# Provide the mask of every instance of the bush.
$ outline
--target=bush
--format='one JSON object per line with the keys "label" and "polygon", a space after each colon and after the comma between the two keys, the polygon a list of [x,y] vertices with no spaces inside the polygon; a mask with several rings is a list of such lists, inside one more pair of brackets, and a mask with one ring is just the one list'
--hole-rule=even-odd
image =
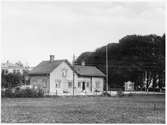
{"label": "bush", "polygon": [[108,92],[104,92],[100,95],[103,96],[111,97],[111,96]]}
{"label": "bush", "polygon": [[12,89],[6,89],[4,93],[4,97],[13,97],[14,95]]}
{"label": "bush", "polygon": [[123,91],[123,89],[121,88],[110,88],[110,91]]}
{"label": "bush", "polygon": [[20,95],[21,91],[19,88],[16,88],[14,95],[14,97],[21,97],[21,93]]}
{"label": "bush", "polygon": [[17,89],[19,88],[15,89],[15,92],[14,90],[13,92],[14,89],[9,89],[5,90],[5,92],[3,92],[2,97],[43,97],[44,95],[44,93],[42,89],[36,89],[38,90],[28,88],[24,89]]}
{"label": "bush", "polygon": [[133,96],[135,94],[130,93],[128,94],[126,95],[128,96]]}
{"label": "bush", "polygon": [[97,92],[101,92],[99,90],[95,89],[94,92],[99,93]]}
{"label": "bush", "polygon": [[39,89],[37,95],[37,97],[43,97],[44,95],[44,91],[41,89]]}
{"label": "bush", "polygon": [[118,90],[120,91],[117,91],[117,95],[120,97],[124,96],[124,94],[122,90]]}
{"label": "bush", "polygon": [[149,91],[154,92],[160,92],[160,88],[149,88]]}
{"label": "bush", "polygon": [[5,89],[1,89],[1,96],[4,97],[5,97]]}

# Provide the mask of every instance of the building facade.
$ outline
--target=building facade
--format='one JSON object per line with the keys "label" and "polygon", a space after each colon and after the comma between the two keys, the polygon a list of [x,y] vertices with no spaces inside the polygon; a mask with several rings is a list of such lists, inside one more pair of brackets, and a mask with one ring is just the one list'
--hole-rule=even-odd
{"label": "building facade", "polygon": [[6,63],[2,63],[1,66],[1,71],[5,73],[3,74],[14,73],[19,73],[23,74],[25,72],[23,71],[28,71],[32,69],[29,67],[22,66],[24,65],[20,63],[22,62],[14,63],[10,63],[8,60]]}
{"label": "building facade", "polygon": [[36,86],[43,89],[45,93],[45,94],[52,95],[90,95],[99,94],[103,92],[104,83],[104,79],[105,75],[98,69],[94,66],[89,66],[81,65],[83,66],[77,65],[73,66],[66,60],[54,60],[54,56],[51,56],[49,61],[44,61],[42,62],[33,69],[29,74],[30,80],[30,84]]}

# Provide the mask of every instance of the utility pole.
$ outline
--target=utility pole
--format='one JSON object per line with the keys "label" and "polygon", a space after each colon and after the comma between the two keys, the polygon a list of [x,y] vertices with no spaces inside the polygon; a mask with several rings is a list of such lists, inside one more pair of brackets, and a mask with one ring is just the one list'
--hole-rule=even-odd
{"label": "utility pole", "polygon": [[73,63],[72,61],[73,65],[73,97],[74,95],[74,91],[75,79],[74,69],[75,63],[75,55],[73,53]]}
{"label": "utility pole", "polygon": [[108,43],[106,46],[106,91],[108,91]]}

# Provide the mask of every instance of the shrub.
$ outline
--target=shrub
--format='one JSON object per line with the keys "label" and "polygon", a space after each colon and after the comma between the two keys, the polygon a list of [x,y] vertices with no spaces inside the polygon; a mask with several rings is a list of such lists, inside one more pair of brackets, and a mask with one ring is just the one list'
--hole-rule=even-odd
{"label": "shrub", "polygon": [[97,92],[101,92],[99,90],[95,89],[94,92],[99,93]]}
{"label": "shrub", "polygon": [[160,88],[149,88],[149,91],[154,92],[160,92]]}
{"label": "shrub", "polygon": [[104,92],[100,95],[103,96],[111,97],[111,96],[108,92]]}
{"label": "shrub", "polygon": [[44,95],[44,91],[41,89],[39,89],[37,95],[37,97],[43,97]]}
{"label": "shrub", "polygon": [[2,97],[43,97],[44,95],[44,93],[42,89],[36,89],[38,90],[27,88],[25,89],[15,89],[14,93],[12,90],[13,89],[8,89],[4,92],[3,93]]}
{"label": "shrub", "polygon": [[35,91],[32,89],[26,88],[23,92],[24,97],[36,97],[36,91]]}
{"label": "shrub", "polygon": [[126,95],[128,96],[133,96],[135,94],[130,93],[128,94]]}
{"label": "shrub", "polygon": [[14,95],[14,97],[21,97],[21,93],[20,95],[21,91],[19,88],[16,88]]}
{"label": "shrub", "polygon": [[124,96],[124,94],[122,90],[118,90],[120,91],[117,91],[117,95],[120,97]]}
{"label": "shrub", "polygon": [[121,91],[122,90],[123,92],[123,89],[121,88],[110,88],[110,91]]}
{"label": "shrub", "polygon": [[5,90],[1,90],[1,96],[4,97],[5,97]]}
{"label": "shrub", "polygon": [[5,92],[5,97],[13,97],[14,96],[14,92],[13,94],[12,89],[6,89]]}

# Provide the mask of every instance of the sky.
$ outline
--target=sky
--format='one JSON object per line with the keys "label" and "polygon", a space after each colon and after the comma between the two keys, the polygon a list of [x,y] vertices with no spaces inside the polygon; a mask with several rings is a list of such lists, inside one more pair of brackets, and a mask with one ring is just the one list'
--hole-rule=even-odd
{"label": "sky", "polygon": [[55,55],[55,59],[68,59],[71,63],[74,53],[77,58],[81,53],[88,51],[94,51],[95,49],[108,44],[109,43],[118,43],[121,38],[125,36],[134,34],[143,35],[152,34],[163,35],[165,32],[165,5],[163,1],[157,2],[145,2],[141,1],[129,2],[108,2],[97,1],[87,2],[82,1],[78,2],[60,2],[48,1],[44,0],[44,2],[36,1],[18,1],[12,2],[8,1],[2,3],[2,40],[1,44],[2,48],[2,54],[1,61],[5,63],[8,59],[11,62],[23,61],[22,62],[27,65],[34,66],[44,60],[48,60],[50,55]]}

